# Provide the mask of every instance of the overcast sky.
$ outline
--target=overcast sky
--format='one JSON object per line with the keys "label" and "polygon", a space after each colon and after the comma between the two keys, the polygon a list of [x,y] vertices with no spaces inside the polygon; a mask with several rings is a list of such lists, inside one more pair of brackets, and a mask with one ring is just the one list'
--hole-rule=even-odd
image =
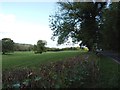
{"label": "overcast sky", "polygon": [[[39,40],[46,40],[47,42],[47,46],[52,47],[57,47],[57,41],[53,41],[51,40],[52,32],[49,27],[49,15],[54,14],[54,13],[56,9],[56,3],[54,2],[0,2],[0,39],[5,38],[10,38],[15,41],[14,42],[18,43],[35,44]],[[62,45],[58,47],[66,47],[66,45]],[[72,46],[72,43],[71,45],[68,46]],[[76,45],[74,46],[79,46],[77,45]]]}

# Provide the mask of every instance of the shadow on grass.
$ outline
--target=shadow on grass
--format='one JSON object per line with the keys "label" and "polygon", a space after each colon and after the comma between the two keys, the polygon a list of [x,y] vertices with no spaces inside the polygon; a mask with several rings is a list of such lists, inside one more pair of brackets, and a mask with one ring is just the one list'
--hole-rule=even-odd
{"label": "shadow on grass", "polygon": [[1,54],[4,55],[13,55],[15,53],[4,53],[6,54]]}

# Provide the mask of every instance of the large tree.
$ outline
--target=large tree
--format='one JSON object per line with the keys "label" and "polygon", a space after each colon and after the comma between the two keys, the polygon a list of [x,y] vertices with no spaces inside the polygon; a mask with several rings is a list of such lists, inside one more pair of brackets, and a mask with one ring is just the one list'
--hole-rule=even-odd
{"label": "large tree", "polygon": [[99,24],[98,22],[100,17],[100,13],[102,9],[106,3],[104,2],[73,2],[66,1],[68,2],[59,2],[57,3],[59,7],[58,11],[54,13],[56,14],[55,15],[51,15],[50,18],[50,27],[53,31],[53,36],[52,38],[58,37],[58,44],[66,43],[65,42],[69,39],[67,38],[71,37],[73,42],[77,42],[82,41],[82,45],[86,45],[89,49],[89,50],[93,50],[92,49],[95,43],[97,43],[97,38],[96,38],[98,34],[97,33]]}
{"label": "large tree", "polygon": [[14,44],[13,40],[12,40],[9,38],[3,38],[2,41],[2,52],[3,54],[11,52],[15,51],[14,50]]}
{"label": "large tree", "polygon": [[103,10],[103,20],[104,26],[103,27],[102,34],[104,39],[103,40],[102,47],[107,50],[117,51],[118,52],[119,51],[120,52],[119,36],[120,26],[120,2],[112,2],[112,3],[109,7],[109,8]]}
{"label": "large tree", "polygon": [[34,51],[37,53],[41,53],[46,51],[46,47],[44,46],[48,43],[47,42],[42,40],[38,40],[37,45],[34,45]]}

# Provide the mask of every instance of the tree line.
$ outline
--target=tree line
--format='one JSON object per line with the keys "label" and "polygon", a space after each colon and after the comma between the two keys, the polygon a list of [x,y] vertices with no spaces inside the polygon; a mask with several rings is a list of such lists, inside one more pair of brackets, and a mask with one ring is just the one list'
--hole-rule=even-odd
{"label": "tree line", "polygon": [[44,52],[45,48],[45,45],[43,40],[39,40],[37,43],[37,45],[27,44],[15,43],[12,39],[8,38],[4,38],[1,40],[0,41],[2,44],[1,43],[2,47],[1,45],[2,49],[2,53],[4,54],[16,51],[34,51],[36,53],[40,53]]}
{"label": "tree line", "polygon": [[[15,51],[32,51],[36,54],[42,54],[43,52],[50,51],[56,51],[54,52],[58,51],[73,50],[80,50],[80,47],[74,47],[60,48],[62,49],[58,48],[54,48],[46,47],[47,43],[47,41],[43,40],[38,40],[35,46],[35,43],[34,45],[30,44],[27,44],[15,43],[12,39],[8,38],[4,38],[1,40],[0,41],[1,45],[0,43],[1,47],[0,45],[3,54],[12,53]],[[83,47],[82,49],[84,49]]]}
{"label": "tree line", "polygon": [[114,2],[110,3],[104,2],[69,2],[69,0],[64,1],[66,2],[57,2],[58,7],[58,11],[54,12],[56,13],[52,15],[50,15],[50,27],[53,32],[53,36],[52,39],[58,38],[57,44],[62,44],[68,41],[69,37],[71,37],[74,44],[75,41],[76,42],[82,41],[83,42],[79,45],[82,46],[87,46],[91,52],[101,48],[104,50],[110,50],[118,52],[120,52],[119,38],[120,20],[120,2]]}

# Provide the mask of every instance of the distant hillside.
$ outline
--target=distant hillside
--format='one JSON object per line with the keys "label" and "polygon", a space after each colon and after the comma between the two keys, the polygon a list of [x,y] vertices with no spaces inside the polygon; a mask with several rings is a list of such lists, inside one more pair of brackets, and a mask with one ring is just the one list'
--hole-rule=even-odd
{"label": "distant hillside", "polygon": [[15,43],[14,46],[14,50],[17,51],[29,51],[33,50],[33,47],[35,47],[31,44],[25,44],[19,43]]}

